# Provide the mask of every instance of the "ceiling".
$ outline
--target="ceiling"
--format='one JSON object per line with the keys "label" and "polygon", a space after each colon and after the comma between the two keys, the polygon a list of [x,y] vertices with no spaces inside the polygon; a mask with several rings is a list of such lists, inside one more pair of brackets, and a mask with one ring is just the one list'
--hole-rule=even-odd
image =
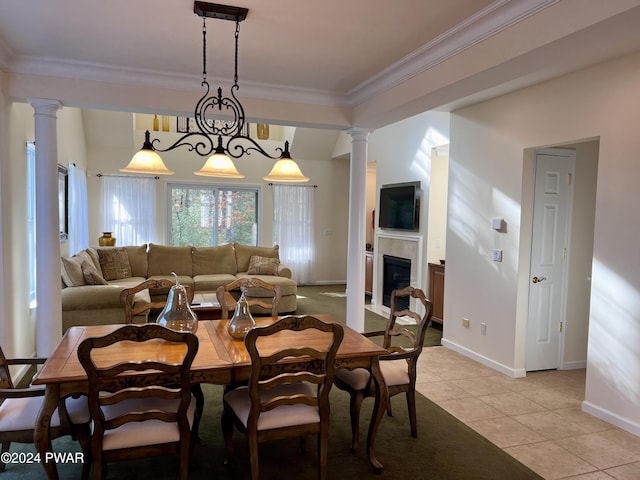
{"label": "ceiling", "polygon": [[[337,123],[377,127],[432,108],[449,110],[640,49],[640,0],[446,0],[324,0],[320,2],[293,0],[237,0],[232,4],[250,9],[240,29],[239,75],[240,95],[275,102],[294,102],[329,109],[342,109],[344,120]],[[192,91],[199,90],[202,70],[202,19],[193,13],[193,0],[120,0],[98,1],[76,0],[22,0],[0,2],[0,69],[11,75],[43,76]],[[211,19],[207,21],[207,74],[212,85],[230,83],[233,77],[233,22]],[[6,88],[22,93],[17,81]],[[161,94],[147,104],[162,103]],[[142,102],[129,108],[144,110]],[[301,118],[289,113],[292,122]],[[317,123],[332,124],[332,118]],[[67,104],[73,104],[73,98],[65,98]]]}

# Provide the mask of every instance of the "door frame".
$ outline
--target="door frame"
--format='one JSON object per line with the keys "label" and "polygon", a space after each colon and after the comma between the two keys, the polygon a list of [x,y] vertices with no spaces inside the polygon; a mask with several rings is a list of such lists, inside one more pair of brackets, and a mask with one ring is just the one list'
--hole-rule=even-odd
{"label": "door frame", "polygon": [[[533,164],[534,174],[533,182],[534,194],[532,200],[531,228],[530,235],[533,239],[533,224],[536,205],[535,192],[536,180],[538,176],[538,155],[561,157],[568,160],[571,178],[570,191],[566,206],[566,222],[563,229],[563,239],[565,252],[560,279],[561,285],[561,296],[559,300],[559,310],[558,314],[561,327],[557,338],[558,343],[556,355],[555,369],[562,369],[564,362],[565,344],[567,319],[569,266],[571,253],[570,248],[572,233],[574,189],[575,185],[576,151],[572,149],[560,148],[543,148],[534,150],[533,154],[534,166]],[[528,307],[525,343],[525,371],[535,371],[528,369],[526,364],[527,350],[531,344],[528,331],[531,311]],[[530,280],[535,273],[531,256],[533,252],[533,241],[531,239],[529,253],[528,277]],[[532,297],[531,293],[532,283],[528,281],[528,304],[530,304]]]}
{"label": "door frame", "polygon": [[[586,368],[591,286],[590,280],[593,257],[593,240],[595,220],[595,202],[597,187],[597,175],[599,159],[599,137],[590,137],[549,145],[525,148],[523,152],[519,239],[517,265],[516,323],[514,353],[514,377],[526,377],[525,364],[527,325],[529,303],[529,295],[533,222],[533,210],[535,179],[535,152],[550,148],[568,149],[576,153],[573,212],[571,258],[568,275],[571,282],[566,292],[567,296],[566,326],[560,362],[560,369]],[[576,233],[581,237],[580,243],[576,244]],[[591,247],[584,247],[589,242]]]}

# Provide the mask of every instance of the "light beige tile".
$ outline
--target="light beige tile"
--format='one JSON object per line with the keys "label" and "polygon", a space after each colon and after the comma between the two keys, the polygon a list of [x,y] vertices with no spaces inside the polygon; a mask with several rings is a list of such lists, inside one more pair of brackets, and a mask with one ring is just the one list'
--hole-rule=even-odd
{"label": "light beige tile", "polygon": [[562,480],[615,480],[614,478],[603,471],[590,472],[590,473],[573,476],[567,477]]}
{"label": "light beige tile", "polygon": [[425,384],[416,384],[416,390],[431,400],[435,402],[446,400],[464,398],[468,398],[469,394],[464,390],[458,387],[453,383],[449,381],[443,381],[441,382],[437,382]]}
{"label": "light beige tile", "polygon": [[604,436],[599,433],[593,433],[556,440],[561,447],[585,459],[600,469],[606,469],[626,464],[640,461],[640,452],[634,452],[622,446],[614,444]]}
{"label": "light beige tile", "polygon": [[569,407],[571,408],[554,410],[555,413],[581,426],[585,434],[586,433],[593,433],[608,430],[612,428],[612,425],[589,414],[582,411],[580,407]]}
{"label": "light beige tile", "polygon": [[503,417],[503,414],[491,406],[476,398],[465,398],[463,399],[457,399],[441,401],[436,403],[458,419],[465,423],[485,419]]}
{"label": "light beige tile", "polygon": [[548,441],[525,445],[504,448],[506,452],[546,479],[550,480],[563,478],[596,471],[597,470],[594,466],[568,451],[565,450],[552,441]]}
{"label": "light beige tile", "polygon": [[501,417],[493,419],[468,422],[469,426],[496,445],[502,448],[519,445],[527,444],[546,440],[543,436],[528,428],[509,417]]}
{"label": "light beige tile", "polygon": [[484,396],[492,394],[505,393],[509,391],[504,385],[504,382],[498,376],[493,376],[489,377],[477,377],[453,381],[455,384],[466,391],[471,395],[478,396]]}
{"label": "light beige tile", "polygon": [[606,473],[610,475],[617,480],[635,480],[640,479],[640,463],[636,462],[636,463],[629,464],[613,468],[606,470]]}
{"label": "light beige tile", "polygon": [[611,443],[622,447],[636,454],[640,454],[640,437],[634,435],[628,432],[618,428],[612,428],[599,432],[599,435]]}
{"label": "light beige tile", "polygon": [[522,415],[513,416],[515,420],[542,435],[549,440],[579,435],[587,433],[581,426],[551,411],[546,410]]}
{"label": "light beige tile", "polygon": [[494,394],[480,397],[483,401],[492,406],[506,415],[517,415],[535,412],[543,411],[546,409],[538,404],[524,397],[516,392],[508,392],[504,393]]}
{"label": "light beige tile", "polygon": [[573,407],[580,407],[581,401],[575,398],[553,389],[546,386],[541,386],[540,388],[523,390],[519,392],[523,396],[532,400],[546,408],[551,410],[562,409]]}

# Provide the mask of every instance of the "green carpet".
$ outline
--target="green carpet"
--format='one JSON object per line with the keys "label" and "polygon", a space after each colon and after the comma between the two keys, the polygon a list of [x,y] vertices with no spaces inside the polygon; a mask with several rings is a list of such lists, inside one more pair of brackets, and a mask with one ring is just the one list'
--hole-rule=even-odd
{"label": "green carpet", "polygon": [[[397,396],[392,399],[394,417],[384,417],[379,430],[375,447],[378,457],[385,467],[380,477],[373,474],[365,452],[366,433],[374,399],[365,400],[361,414],[361,446],[355,454],[350,453],[349,395],[335,388],[331,392],[331,420],[329,438],[329,479],[358,479],[362,478],[476,480],[494,479],[499,480],[540,479],[540,477],[422,395],[417,395],[418,438],[411,438],[404,396]],[[223,466],[225,455],[220,423],[222,386],[203,385],[206,403],[200,429],[201,443],[195,446],[191,479],[249,479],[248,452],[246,439],[242,434],[235,433],[236,461],[232,467]],[[261,480],[288,478],[302,480],[317,478],[316,438],[309,438],[309,452],[301,455],[298,440],[293,439],[262,444],[260,448]],[[177,474],[177,458],[165,457],[110,464],[108,479],[150,480],[173,479]],[[299,314],[327,312],[344,319],[344,298],[317,294],[321,292],[344,292],[344,286],[330,287],[302,287],[300,291]],[[37,464],[8,464],[5,472],[0,474],[0,480],[32,480],[45,478],[43,469]],[[80,479],[81,465],[63,464],[58,467],[61,479]],[[54,440],[54,450],[58,452],[79,451],[78,445],[68,437]],[[368,312],[366,317],[367,329],[377,329],[384,325],[384,318]],[[12,444],[11,452],[34,452],[33,445]],[[431,341],[440,343],[438,329],[433,329]]]}

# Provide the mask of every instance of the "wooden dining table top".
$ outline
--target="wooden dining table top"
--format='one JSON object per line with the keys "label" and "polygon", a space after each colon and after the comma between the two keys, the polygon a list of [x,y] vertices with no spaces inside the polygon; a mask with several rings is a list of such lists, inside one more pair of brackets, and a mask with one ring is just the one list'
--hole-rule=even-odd
{"label": "wooden dining table top", "polygon": [[[200,320],[196,334],[199,339],[199,349],[191,367],[192,381],[197,382],[225,383],[237,378],[239,371],[250,369],[251,362],[243,339],[233,339],[226,330],[228,320]],[[33,381],[33,385],[41,385],[86,382],[87,376],[77,357],[78,346],[86,338],[103,336],[122,326],[123,325],[76,326],[69,329]],[[157,359],[172,362],[173,357],[177,363],[184,356],[183,345],[173,344],[160,340],[154,340],[140,344],[129,342],[122,342],[104,349],[93,358],[99,366],[103,358],[105,364],[114,364],[113,360],[119,358],[130,361],[137,361]],[[344,324],[344,337],[336,357],[336,366],[348,366],[351,362],[388,353],[383,348]],[[283,332],[270,336],[264,351],[283,349],[297,344],[319,348],[327,345],[326,334],[314,329],[301,332]],[[274,322],[278,317],[254,317],[258,326],[263,326]],[[327,314],[313,315],[327,323],[338,323],[337,319]]]}

